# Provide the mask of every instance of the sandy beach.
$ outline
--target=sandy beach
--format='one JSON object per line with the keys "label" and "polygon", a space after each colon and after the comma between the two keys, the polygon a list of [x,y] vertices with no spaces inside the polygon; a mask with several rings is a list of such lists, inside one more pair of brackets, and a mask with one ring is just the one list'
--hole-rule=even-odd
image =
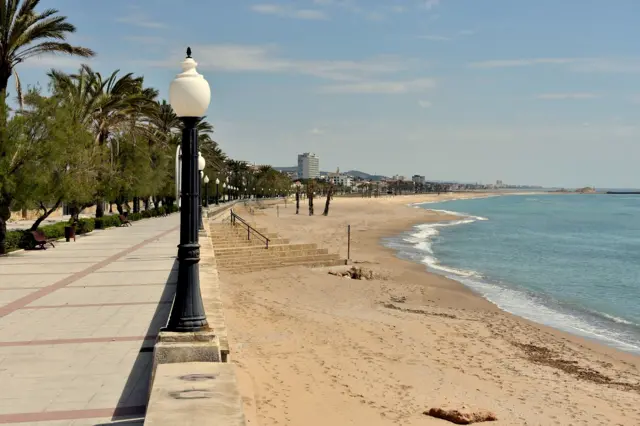
{"label": "sandy beach", "polygon": [[316,199],[316,216],[309,217],[306,201],[301,202],[300,215],[295,215],[295,202],[249,212],[238,208],[239,215],[294,242],[313,242],[347,258],[347,225],[351,225],[351,258],[357,266],[374,271],[374,280],[355,280],[330,275],[327,271],[341,268],[286,268],[239,275],[221,273],[223,297],[232,352],[250,425],[367,425],[446,425],[451,423],[422,414],[433,407],[482,409],[494,412],[498,420],[487,425],[640,425],[640,358],[506,313],[453,280],[427,272],[426,267],[396,258],[393,251],[382,246],[381,239],[410,229],[415,224],[452,219],[444,214],[408,207],[409,203],[488,195],[486,194],[446,194],[382,198],[334,198],[328,218],[321,215],[325,199]]}

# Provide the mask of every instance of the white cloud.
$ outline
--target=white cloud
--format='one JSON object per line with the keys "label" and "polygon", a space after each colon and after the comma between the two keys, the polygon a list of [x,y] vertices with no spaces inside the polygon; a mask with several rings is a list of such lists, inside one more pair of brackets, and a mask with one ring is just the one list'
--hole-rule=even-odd
{"label": "white cloud", "polygon": [[366,81],[343,84],[336,84],[323,86],[320,90],[322,93],[335,94],[403,94],[417,92],[423,92],[436,86],[435,80],[428,78],[402,81]]}
{"label": "white cloud", "polygon": [[309,132],[310,134],[315,135],[322,135],[325,133],[324,130],[321,129],[317,127],[313,127]]}
{"label": "white cloud", "polygon": [[429,101],[425,100],[420,100],[419,99],[418,104],[421,108],[426,109],[430,108],[434,105]]}
{"label": "white cloud", "polygon": [[81,58],[63,55],[44,54],[31,58],[20,65],[20,67],[30,68],[47,69],[78,70],[82,64],[89,64],[94,66],[97,60],[93,58]]}
{"label": "white cloud", "polygon": [[438,35],[425,35],[423,36],[419,36],[419,38],[428,40],[433,41],[449,41],[453,39],[450,37]]}
{"label": "white cloud", "polygon": [[251,5],[251,10],[256,13],[264,14],[303,20],[323,20],[329,18],[323,11],[314,9],[302,9],[276,4],[257,4],[252,6]]}
{"label": "white cloud", "polygon": [[476,34],[476,31],[474,30],[460,30],[459,32],[458,30],[458,35],[461,36],[468,36]]}
{"label": "white cloud", "polygon": [[124,36],[125,40],[147,45],[157,45],[161,44],[166,43],[166,39],[161,37],[153,36]]}
{"label": "white cloud", "polygon": [[568,64],[573,63],[577,60],[574,58],[534,58],[530,59],[518,59],[496,60],[491,60],[475,62],[468,64],[472,68],[484,68],[488,69],[495,68],[521,67],[545,64]]}
{"label": "white cloud", "polygon": [[424,4],[424,8],[428,9],[426,10],[431,10],[435,8],[440,5],[440,0],[425,0]]}
{"label": "white cloud", "polygon": [[165,28],[167,24],[157,21],[153,20],[143,14],[139,13],[136,13],[131,15],[122,17],[116,19],[117,22],[131,25],[146,28],[151,28],[156,29]]}
{"label": "white cloud", "polygon": [[[383,56],[362,60],[300,60],[282,57],[278,55],[278,49],[274,46],[221,44],[215,45],[192,46],[193,56],[198,63],[198,69],[202,71],[211,70],[227,72],[255,72],[282,73],[307,75],[330,80],[346,82],[359,82],[375,80],[384,75],[392,75],[402,71],[406,71],[412,66],[420,65],[420,62],[394,56]],[[176,52],[168,60],[159,62],[147,62],[146,65],[175,68],[175,58],[184,54]]]}
{"label": "white cloud", "polygon": [[599,98],[596,94],[592,93],[588,93],[551,93],[539,94],[535,96],[536,99],[547,100],[583,100]]}
{"label": "white cloud", "polygon": [[491,60],[468,63],[469,68],[488,69],[502,68],[525,67],[544,65],[562,66],[571,71],[578,72],[601,73],[640,73],[640,58],[566,58],[531,58],[511,59]]}

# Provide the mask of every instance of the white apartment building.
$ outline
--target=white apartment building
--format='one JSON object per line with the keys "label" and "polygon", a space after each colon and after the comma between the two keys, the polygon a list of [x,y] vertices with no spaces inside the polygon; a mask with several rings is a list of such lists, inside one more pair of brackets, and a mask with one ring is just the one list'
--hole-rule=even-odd
{"label": "white apartment building", "polygon": [[319,178],[320,174],[319,163],[319,158],[315,154],[311,153],[306,153],[298,155],[298,168],[297,172],[298,178],[303,179],[312,179]]}
{"label": "white apartment building", "polygon": [[349,188],[353,186],[353,177],[346,174],[335,173],[331,173],[328,177],[328,180],[335,185],[339,186],[348,187],[350,187]]}

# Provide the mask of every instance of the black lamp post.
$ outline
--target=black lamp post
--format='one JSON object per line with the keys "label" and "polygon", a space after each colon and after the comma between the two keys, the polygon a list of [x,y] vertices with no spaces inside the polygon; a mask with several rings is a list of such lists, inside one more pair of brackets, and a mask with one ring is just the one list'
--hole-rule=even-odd
{"label": "black lamp post", "polygon": [[202,184],[204,177],[204,173],[203,171],[205,167],[206,163],[205,159],[202,156],[200,152],[198,152],[198,163],[199,175],[200,179],[198,181],[198,193],[199,199],[198,197],[199,205],[199,230],[204,230],[203,219],[203,205],[201,196],[202,194]]}
{"label": "black lamp post", "polygon": [[219,188],[220,182],[219,178],[216,178],[216,199],[215,203],[217,207],[219,204]]}
{"label": "black lamp post", "polygon": [[205,175],[204,179],[205,187],[205,198],[204,205],[205,207],[209,207],[209,184],[210,180],[209,180],[208,176]]}
{"label": "black lamp post", "polygon": [[182,63],[182,71],[171,84],[169,92],[170,104],[183,124],[181,148],[182,152],[180,229],[180,243],[178,247],[178,258],[179,266],[176,293],[166,330],[173,332],[193,332],[208,329],[200,288],[199,276],[200,246],[198,242],[198,210],[201,203],[199,195],[198,146],[198,134],[196,126],[198,122],[205,113],[210,103],[210,89],[208,83],[196,70],[197,63],[191,58],[191,49],[187,48],[187,57]]}

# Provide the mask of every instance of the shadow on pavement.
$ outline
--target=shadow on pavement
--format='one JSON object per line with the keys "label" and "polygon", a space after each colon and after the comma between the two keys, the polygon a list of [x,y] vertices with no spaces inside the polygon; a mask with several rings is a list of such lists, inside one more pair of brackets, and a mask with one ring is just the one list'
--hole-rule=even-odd
{"label": "shadow on pavement", "polygon": [[155,344],[157,333],[167,324],[173,299],[175,295],[178,272],[178,262],[176,258],[168,276],[161,297],[145,335],[147,337],[142,344],[119,400],[111,422],[105,424],[114,425],[141,425],[144,421],[144,416],[149,395],[149,389],[153,359],[153,348]]}

